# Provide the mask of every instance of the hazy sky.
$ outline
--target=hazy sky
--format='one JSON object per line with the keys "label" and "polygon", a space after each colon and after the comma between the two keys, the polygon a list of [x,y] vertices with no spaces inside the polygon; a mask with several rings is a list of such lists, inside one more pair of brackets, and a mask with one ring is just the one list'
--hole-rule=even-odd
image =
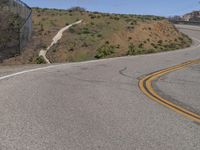
{"label": "hazy sky", "polygon": [[50,8],[60,8],[65,9],[69,8],[73,6],[80,6],[86,8],[87,10],[104,12],[119,13],[141,14],[157,15],[166,16],[177,15],[181,15],[185,13],[190,12],[194,10],[200,10],[200,5],[199,0],[22,0],[31,6],[45,7]]}

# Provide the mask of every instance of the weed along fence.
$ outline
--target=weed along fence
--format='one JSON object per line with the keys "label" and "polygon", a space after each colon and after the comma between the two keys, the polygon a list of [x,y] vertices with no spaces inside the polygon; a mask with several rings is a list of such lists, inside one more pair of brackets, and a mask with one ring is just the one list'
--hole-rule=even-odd
{"label": "weed along fence", "polygon": [[[7,43],[6,47],[5,45],[4,48],[4,55],[3,53],[4,58],[8,57],[12,57],[21,53],[21,52],[26,45],[29,40],[30,40],[32,31],[32,9],[26,4],[20,0],[1,0],[0,4],[1,6],[2,11],[5,11],[2,13],[12,14],[6,20],[10,26],[6,28],[7,32],[5,32],[1,31],[5,34],[10,32],[16,33],[9,36],[12,37],[7,41],[10,42],[10,41],[13,43],[11,44]],[[13,42],[11,41],[15,41],[16,42]],[[12,23],[11,21],[12,19]]]}
{"label": "weed along fence", "polygon": [[32,9],[26,4],[20,0],[9,0],[9,5],[10,11],[14,13],[19,15],[22,18],[23,22],[19,29],[19,42],[18,53],[20,53],[30,38],[31,37],[32,29]]}

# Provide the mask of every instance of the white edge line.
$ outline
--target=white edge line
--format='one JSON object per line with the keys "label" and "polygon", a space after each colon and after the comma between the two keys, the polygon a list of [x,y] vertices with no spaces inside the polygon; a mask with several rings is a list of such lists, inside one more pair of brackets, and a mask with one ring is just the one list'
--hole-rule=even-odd
{"label": "white edge line", "polygon": [[90,63],[99,62],[107,61],[115,59],[119,59],[122,57],[117,57],[119,58],[112,58],[97,60],[93,60],[81,62],[63,63],[65,64],[63,64],[53,65],[45,67],[43,67],[32,69],[27,70],[23,71],[22,71],[8,75],[2,76],[1,75],[0,80],[2,80],[16,76],[21,75],[26,73],[35,72],[40,70],[44,70],[52,68],[60,67],[61,66],[65,66],[70,65],[68,66],[74,65],[78,65]]}
{"label": "white edge line", "polygon": [[[92,63],[96,62],[100,62],[112,60],[116,59],[125,58],[123,57],[117,57],[115,58],[102,59],[98,60],[93,60],[81,62],[67,63],[55,65],[48,66],[46,67],[42,67],[34,69],[31,69],[19,72],[4,76],[0,77],[0,80],[2,80],[16,76],[21,75],[23,74],[37,71],[42,70],[53,68],[60,66],[71,65],[80,64],[78,65],[83,64]],[[199,39],[192,37],[191,37],[192,39],[198,41],[199,43],[197,46],[193,47],[189,47],[191,48],[195,48],[196,47],[196,48],[200,47],[200,41]],[[136,55],[136,57],[138,56],[142,56],[140,55]],[[130,56],[125,56],[126,58]]]}
{"label": "white edge line", "polygon": [[19,72],[4,76],[0,77],[0,81],[1,80],[9,78],[23,74],[36,71],[41,70],[52,68],[57,66],[59,65],[56,65],[52,66],[44,67],[33,69],[27,70]]}

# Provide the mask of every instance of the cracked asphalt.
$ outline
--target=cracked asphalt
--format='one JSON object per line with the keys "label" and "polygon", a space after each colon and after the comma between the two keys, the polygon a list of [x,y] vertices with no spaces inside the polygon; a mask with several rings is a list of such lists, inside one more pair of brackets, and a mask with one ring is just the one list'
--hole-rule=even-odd
{"label": "cracked asphalt", "polygon": [[[125,57],[89,62],[64,64],[24,73],[1,80],[0,81],[0,149],[3,150],[148,150],[175,150],[179,149],[184,150],[195,150],[200,149],[200,125],[185,117],[153,101],[144,95],[138,87],[138,81],[141,76],[162,69],[190,60],[197,59],[200,57],[200,34],[199,27],[187,26],[178,26],[185,28],[180,30],[194,38],[194,43],[192,47],[187,49],[169,52],[147,55]],[[165,94],[181,103],[185,106],[189,106],[199,112],[199,68],[199,64],[192,67],[168,74],[160,79],[156,84],[161,91]],[[37,67],[37,66],[14,69],[1,67],[1,76],[12,73]]]}

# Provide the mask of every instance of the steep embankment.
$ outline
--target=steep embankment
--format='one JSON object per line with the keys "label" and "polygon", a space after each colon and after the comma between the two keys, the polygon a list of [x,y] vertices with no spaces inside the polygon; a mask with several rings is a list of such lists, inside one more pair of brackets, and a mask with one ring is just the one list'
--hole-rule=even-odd
{"label": "steep embankment", "polygon": [[68,25],[79,20],[84,20],[81,24],[72,27],[63,33],[63,37],[59,42],[49,49],[47,56],[51,62],[64,62],[81,61],[86,60],[120,56],[141,54],[158,52],[162,51],[173,50],[190,46],[191,42],[189,38],[181,33],[170,23],[161,17],[133,15],[111,14],[84,11],[84,10],[78,8],[71,10],[42,9],[36,8],[33,11],[33,36],[31,41],[22,55],[13,61],[13,59],[7,62],[16,63],[18,62],[23,63],[44,63],[38,56],[40,49],[46,49],[51,43],[53,38],[59,30]]}

